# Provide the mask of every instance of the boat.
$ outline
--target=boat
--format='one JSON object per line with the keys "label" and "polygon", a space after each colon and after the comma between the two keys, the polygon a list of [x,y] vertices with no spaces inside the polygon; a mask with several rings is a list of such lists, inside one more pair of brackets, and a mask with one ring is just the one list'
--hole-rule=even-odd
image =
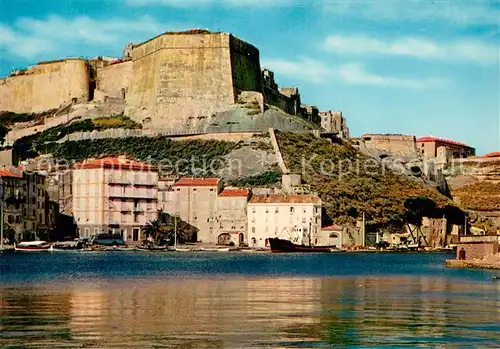
{"label": "boat", "polygon": [[180,252],[189,252],[193,251],[192,249],[188,248],[181,248],[177,247],[173,249],[175,250],[173,251]]}
{"label": "boat", "polygon": [[294,244],[292,241],[276,238],[270,238],[268,239],[270,246],[271,252],[331,252],[336,246],[311,246]]}
{"label": "boat", "polygon": [[15,245],[15,251],[30,252],[50,251],[52,250],[52,246],[51,244],[46,242],[47,241],[30,241],[28,242],[21,242]]}
{"label": "boat", "polygon": [[220,248],[216,247],[205,247],[200,249],[202,250],[200,251],[209,252],[229,252],[231,248],[229,247]]}
{"label": "boat", "polygon": [[136,249],[146,251],[163,251],[167,250],[167,246],[154,246],[150,245],[148,246],[144,245],[140,245],[142,246],[137,246]]}
{"label": "boat", "polygon": [[80,241],[65,241],[61,242],[57,242],[51,245],[51,251],[58,252],[69,252],[82,251],[84,250],[83,245]]}

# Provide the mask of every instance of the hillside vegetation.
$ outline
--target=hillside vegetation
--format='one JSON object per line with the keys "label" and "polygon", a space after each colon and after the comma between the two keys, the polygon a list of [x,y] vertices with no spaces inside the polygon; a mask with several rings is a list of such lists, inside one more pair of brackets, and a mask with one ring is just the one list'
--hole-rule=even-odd
{"label": "hillside vegetation", "polygon": [[175,141],[165,136],[156,137],[140,137],[112,138],[89,140],[71,141],[60,143],[49,143],[44,145],[40,152],[53,154],[54,158],[73,162],[80,161],[90,158],[96,158],[110,156],[126,155],[133,159],[159,165],[162,170],[182,175],[195,175],[206,176],[213,175],[214,171],[224,166],[223,157],[237,147],[237,143],[213,140],[201,140]]}
{"label": "hillside vegetation", "polygon": [[500,211],[500,183],[488,182],[478,182],[456,189],[452,191],[453,196],[458,200],[463,207],[471,210],[488,211]]}
{"label": "hillside vegetation", "polygon": [[348,223],[353,224],[362,217],[362,212],[366,214],[367,223],[372,226],[397,230],[403,226],[410,212],[405,207],[411,199],[420,198],[428,207],[430,202],[436,210],[442,210],[454,205],[449,199],[421,182],[395,173],[374,159],[363,155],[346,143],[340,144],[333,144],[326,140],[317,138],[311,134],[293,133],[277,133],[279,145],[288,168],[293,172],[302,174],[304,182],[320,195],[327,214],[334,222],[344,224]]}
{"label": "hillside vegetation", "polygon": [[14,143],[14,147],[22,159],[36,156],[45,149],[45,143],[59,140],[69,134],[77,132],[88,132],[96,130],[100,131],[113,128],[118,128],[135,129],[143,127],[127,117],[121,116],[115,116],[113,117],[102,117],[94,119],[88,119],[76,121],[66,124],[59,125],[38,133],[20,138]]}

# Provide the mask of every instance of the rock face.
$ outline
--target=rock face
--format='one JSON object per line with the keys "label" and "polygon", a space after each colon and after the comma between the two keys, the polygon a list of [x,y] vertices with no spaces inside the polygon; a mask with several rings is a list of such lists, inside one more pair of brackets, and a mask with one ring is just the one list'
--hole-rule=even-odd
{"label": "rock face", "polygon": [[488,233],[495,233],[500,227],[500,157],[483,157],[479,158],[456,159],[447,166],[443,172],[447,178],[454,200],[464,208],[472,211],[473,221],[473,225],[485,230]]}

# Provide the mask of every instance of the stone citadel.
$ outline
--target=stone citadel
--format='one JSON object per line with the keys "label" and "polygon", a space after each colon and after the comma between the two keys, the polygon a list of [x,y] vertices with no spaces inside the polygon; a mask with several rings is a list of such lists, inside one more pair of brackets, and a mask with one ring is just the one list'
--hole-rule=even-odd
{"label": "stone citadel", "polygon": [[[122,59],[101,58],[89,59],[72,58],[56,61],[40,63],[25,70],[13,71],[10,76],[0,80],[0,111],[8,111],[16,113],[38,113],[57,109],[69,104],[75,104],[112,101],[121,103],[125,115],[151,129],[190,130],[206,130],[215,125],[240,124],[240,130],[256,131],[259,127],[265,130],[269,127],[283,128],[283,120],[275,115],[268,116],[268,124],[260,125],[244,120],[246,115],[241,109],[251,110],[250,115],[264,113],[268,106],[275,106],[278,111],[300,118],[290,119],[286,128],[293,130],[314,129],[320,126],[320,115],[317,107],[301,104],[298,88],[278,88],[272,71],[261,69],[258,49],[228,33],[215,33],[199,29],[182,32],[167,32],[137,45],[130,44],[125,47]],[[344,121],[331,124],[340,126],[336,133],[341,133],[341,128],[347,129]],[[220,128],[215,131],[226,131]]]}

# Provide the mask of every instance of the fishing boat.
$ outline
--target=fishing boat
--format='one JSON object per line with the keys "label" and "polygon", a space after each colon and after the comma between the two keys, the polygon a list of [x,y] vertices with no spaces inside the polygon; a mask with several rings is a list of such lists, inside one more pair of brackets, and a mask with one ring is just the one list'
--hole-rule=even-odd
{"label": "fishing boat", "polygon": [[277,238],[270,238],[268,239],[270,246],[271,252],[331,252],[336,246],[315,246],[301,245],[295,244],[291,241]]}
{"label": "fishing boat", "polygon": [[52,246],[51,244],[46,242],[47,241],[30,241],[28,242],[21,242],[15,245],[15,251],[30,252],[50,251],[52,250]]}

